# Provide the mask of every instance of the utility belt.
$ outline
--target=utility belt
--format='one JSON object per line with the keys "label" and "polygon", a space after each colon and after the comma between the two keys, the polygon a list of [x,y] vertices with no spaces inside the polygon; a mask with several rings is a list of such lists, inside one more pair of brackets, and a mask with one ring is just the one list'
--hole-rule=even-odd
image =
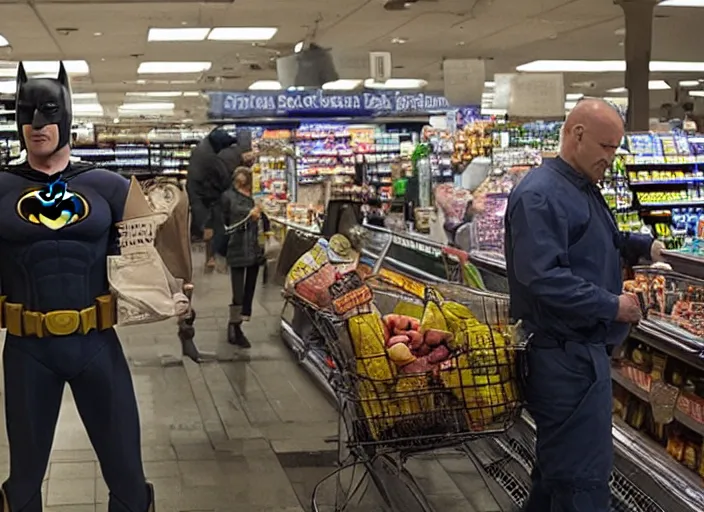
{"label": "utility belt", "polygon": [[14,336],[34,336],[40,338],[51,336],[66,336],[74,334],[86,334],[93,330],[106,330],[116,325],[116,302],[113,296],[108,294],[96,298],[94,305],[81,310],[59,310],[43,313],[24,310],[24,305],[6,302],[6,296],[0,296],[0,326],[7,329],[8,333]]}

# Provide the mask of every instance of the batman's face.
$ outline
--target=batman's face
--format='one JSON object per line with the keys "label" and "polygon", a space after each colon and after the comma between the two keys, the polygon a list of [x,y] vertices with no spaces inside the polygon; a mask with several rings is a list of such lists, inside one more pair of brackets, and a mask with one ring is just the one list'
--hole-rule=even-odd
{"label": "batman's face", "polygon": [[79,194],[69,191],[65,182],[61,181],[56,181],[46,185],[42,188],[29,191],[22,195],[17,203],[17,213],[23,219],[33,224],[42,225],[54,231],[83,220],[89,214],[89,206],[87,201]]}
{"label": "batman's face", "polygon": [[22,146],[31,154],[42,157],[47,157],[70,143],[72,116],[70,90],[68,84],[68,77],[62,64],[58,79],[43,78],[28,80],[22,64],[19,65],[18,75],[16,117]]}

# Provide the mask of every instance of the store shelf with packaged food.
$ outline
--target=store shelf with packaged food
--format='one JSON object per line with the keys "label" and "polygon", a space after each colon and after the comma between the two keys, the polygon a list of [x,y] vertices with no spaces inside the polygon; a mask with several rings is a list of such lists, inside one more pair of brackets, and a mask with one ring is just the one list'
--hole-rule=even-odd
{"label": "store shelf with packaged food", "polygon": [[633,196],[633,202],[630,212],[637,212],[640,217],[666,245],[670,249],[678,249],[686,239],[695,236],[699,217],[704,214],[704,175],[701,168],[704,163],[704,137],[686,134],[682,132],[661,133],[641,132],[627,134],[624,145],[629,153],[622,157],[625,181]]}
{"label": "store shelf with packaged food", "polygon": [[89,143],[85,140],[80,140],[72,149],[72,156],[110,170],[129,176],[135,176],[139,178],[150,178],[159,176],[186,177],[191,151],[206,133],[198,131],[173,129],[122,129],[105,128],[95,127],[95,142]]}
{"label": "store shelf with packaged food", "polygon": [[285,218],[288,204],[295,198],[296,188],[295,165],[295,150],[293,140],[294,135],[292,130],[279,128],[251,127],[252,148],[256,155],[256,162],[252,165],[253,179],[253,188],[255,196],[262,201],[265,212],[271,217]]}

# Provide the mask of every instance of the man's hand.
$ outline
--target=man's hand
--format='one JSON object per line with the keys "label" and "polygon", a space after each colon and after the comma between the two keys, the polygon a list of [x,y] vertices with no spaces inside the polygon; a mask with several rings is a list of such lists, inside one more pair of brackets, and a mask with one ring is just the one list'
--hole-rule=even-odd
{"label": "man's hand", "polygon": [[213,229],[209,228],[205,228],[203,232],[203,241],[207,242],[211,240],[213,240],[212,239],[214,235]]}
{"label": "man's hand", "polygon": [[641,308],[635,295],[629,293],[625,293],[619,296],[619,309],[616,317],[616,321],[626,323],[636,324],[641,320],[642,316]]}
{"label": "man's hand", "polygon": [[651,246],[651,260],[654,262],[665,262],[662,252],[666,249],[664,244],[658,240],[654,240]]}

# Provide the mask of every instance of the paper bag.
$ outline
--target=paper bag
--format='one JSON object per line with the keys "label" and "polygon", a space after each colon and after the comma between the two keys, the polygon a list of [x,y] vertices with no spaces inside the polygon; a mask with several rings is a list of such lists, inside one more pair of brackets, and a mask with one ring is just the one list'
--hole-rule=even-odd
{"label": "paper bag", "polygon": [[108,257],[108,280],[117,301],[117,325],[129,325],[155,322],[178,315],[188,307],[188,300],[182,293],[183,283],[173,277],[164,263],[154,244],[159,227],[168,219],[167,213],[155,213],[149,205],[136,179],[133,176],[123,216],[123,221],[117,224],[120,246],[120,255]]}

